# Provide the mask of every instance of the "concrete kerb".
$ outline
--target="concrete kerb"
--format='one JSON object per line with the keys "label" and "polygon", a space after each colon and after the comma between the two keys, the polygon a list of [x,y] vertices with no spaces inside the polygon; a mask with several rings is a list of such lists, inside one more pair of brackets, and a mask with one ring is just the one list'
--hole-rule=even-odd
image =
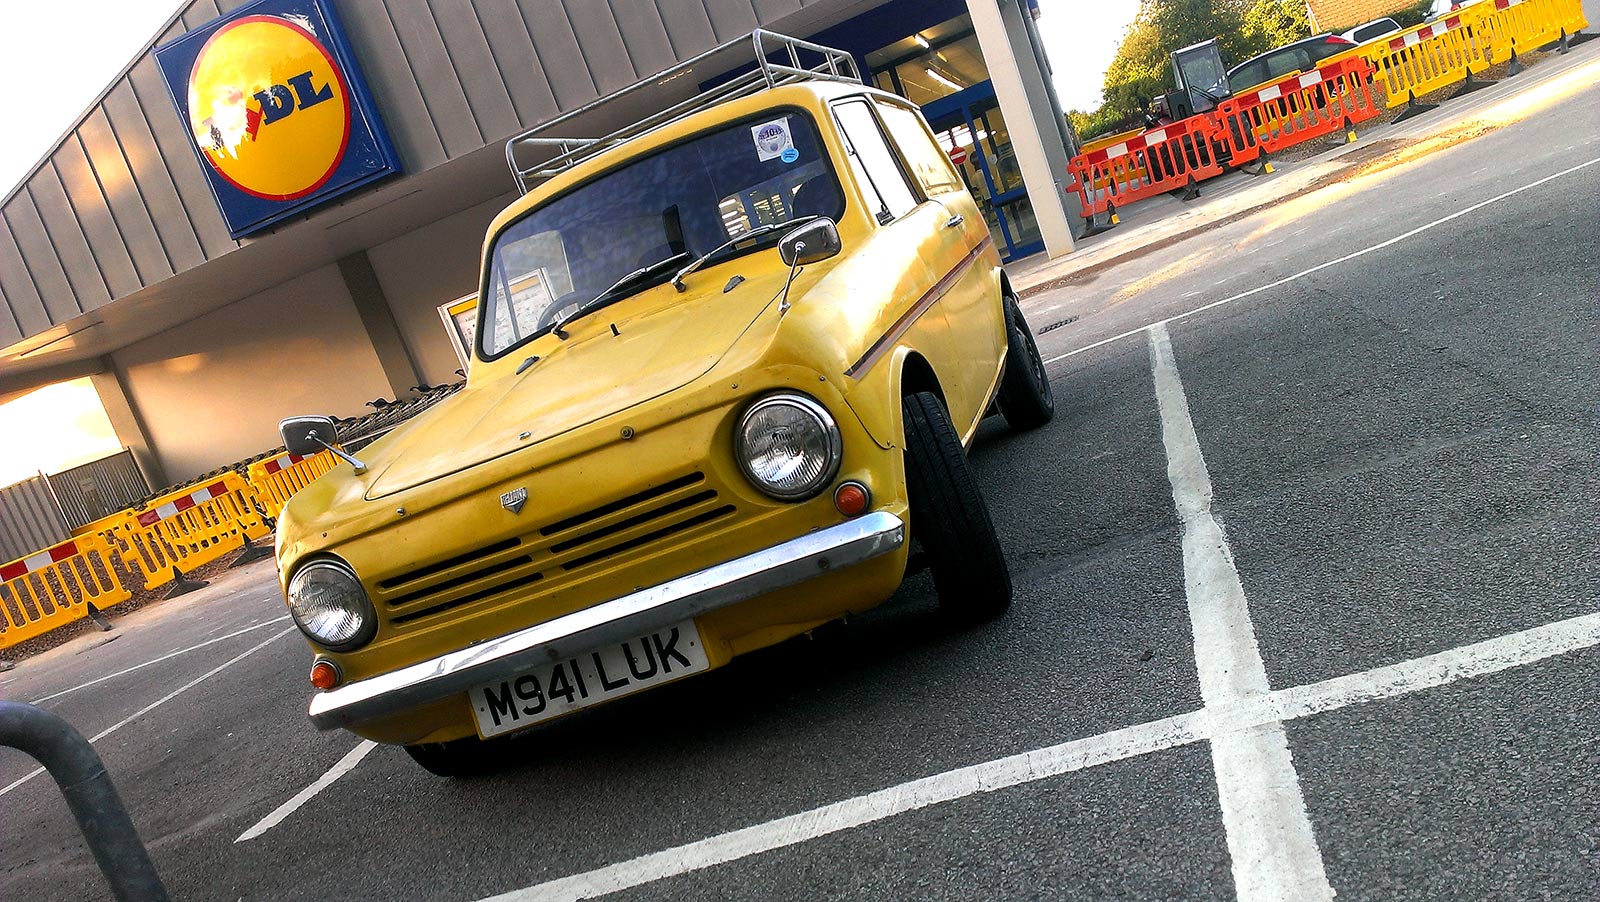
{"label": "concrete kerb", "polygon": [[[1306,195],[1356,177],[1382,171],[1457,145],[1497,129],[1493,105],[1464,110],[1452,117],[1446,105],[1428,130],[1401,138],[1391,135],[1395,123],[1370,129],[1354,144],[1342,144],[1297,163],[1276,163],[1277,172],[1268,179],[1235,173],[1207,183],[1212,189],[1208,202],[1191,206],[1173,204],[1174,214],[1133,226],[1124,217],[1121,229],[1079,243],[1079,251],[1056,260],[1008,266],[1008,273],[1022,299],[1083,280],[1112,267],[1262,211],[1290,199]],[[1600,78],[1600,54],[1592,44],[1554,64],[1527,70],[1540,76],[1484,84],[1484,88],[1499,89],[1491,104],[1512,100],[1561,78]]]}

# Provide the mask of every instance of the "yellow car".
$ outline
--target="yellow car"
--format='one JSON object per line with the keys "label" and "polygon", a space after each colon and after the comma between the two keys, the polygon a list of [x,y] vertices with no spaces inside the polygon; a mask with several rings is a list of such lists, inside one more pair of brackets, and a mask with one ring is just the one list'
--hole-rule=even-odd
{"label": "yellow car", "polygon": [[[288,503],[278,524],[277,563],[291,614],[314,648],[310,716],[314,724],[404,746],[423,767],[444,775],[471,769],[482,741],[705,670],[885,601],[904,579],[913,547],[931,571],[943,612],[964,623],[998,616],[1012,598],[1004,556],[964,455],[983,418],[998,411],[1016,428],[1040,427],[1054,414],[1049,382],[979,210],[913,104],[843,77],[762,70],[754,83],[574,151],[536,172],[543,181],[497,216],[485,240],[476,345],[466,387],[316,480]],[[335,442],[330,419],[298,416],[282,424],[290,451],[312,452]],[[517,150],[545,145],[525,134],[509,150],[520,182]]]}

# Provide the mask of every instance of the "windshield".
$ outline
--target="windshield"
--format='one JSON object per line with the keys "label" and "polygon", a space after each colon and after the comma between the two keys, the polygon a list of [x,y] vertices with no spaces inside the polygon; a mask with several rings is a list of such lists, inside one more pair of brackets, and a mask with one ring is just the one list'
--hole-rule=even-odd
{"label": "windshield", "polygon": [[[811,119],[800,111],[775,111],[686,140],[613,170],[562,195],[508,226],[494,241],[483,296],[487,301],[480,327],[480,352],[488,360],[572,317],[584,305],[604,295],[620,298],[671,278],[674,267],[654,265],[675,259],[683,264],[752,229],[819,215],[837,219],[843,212],[842,194]],[[778,234],[725,254],[735,256],[777,241]],[[649,267],[635,279],[627,277]]]}

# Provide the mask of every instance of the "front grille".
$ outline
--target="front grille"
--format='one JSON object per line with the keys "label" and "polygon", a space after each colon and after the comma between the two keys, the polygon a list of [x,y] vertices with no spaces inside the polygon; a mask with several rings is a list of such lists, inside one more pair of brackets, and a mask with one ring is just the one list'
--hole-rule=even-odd
{"label": "front grille", "polygon": [[580,571],[625,553],[638,551],[736,514],[736,505],[723,502],[717,488],[709,483],[704,473],[694,472],[564,518],[521,536],[503,539],[376,581],[377,594],[390,614],[390,623],[401,625],[477,602],[486,602],[542,581],[553,588],[560,583],[584,578]]}

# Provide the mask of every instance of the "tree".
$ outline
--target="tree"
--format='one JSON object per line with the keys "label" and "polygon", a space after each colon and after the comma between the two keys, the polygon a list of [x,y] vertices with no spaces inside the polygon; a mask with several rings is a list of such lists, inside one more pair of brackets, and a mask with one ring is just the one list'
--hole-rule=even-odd
{"label": "tree", "polygon": [[1306,5],[1300,0],[1142,0],[1138,15],[1128,29],[1106,74],[1103,92],[1104,104],[1097,118],[1125,120],[1136,116],[1152,98],[1172,88],[1168,55],[1174,50],[1217,37],[1224,60],[1239,62],[1279,46],[1310,35]]}
{"label": "tree", "polygon": [[1311,31],[1307,5],[1299,0],[1257,0],[1242,12],[1240,33],[1242,60],[1309,36]]}

